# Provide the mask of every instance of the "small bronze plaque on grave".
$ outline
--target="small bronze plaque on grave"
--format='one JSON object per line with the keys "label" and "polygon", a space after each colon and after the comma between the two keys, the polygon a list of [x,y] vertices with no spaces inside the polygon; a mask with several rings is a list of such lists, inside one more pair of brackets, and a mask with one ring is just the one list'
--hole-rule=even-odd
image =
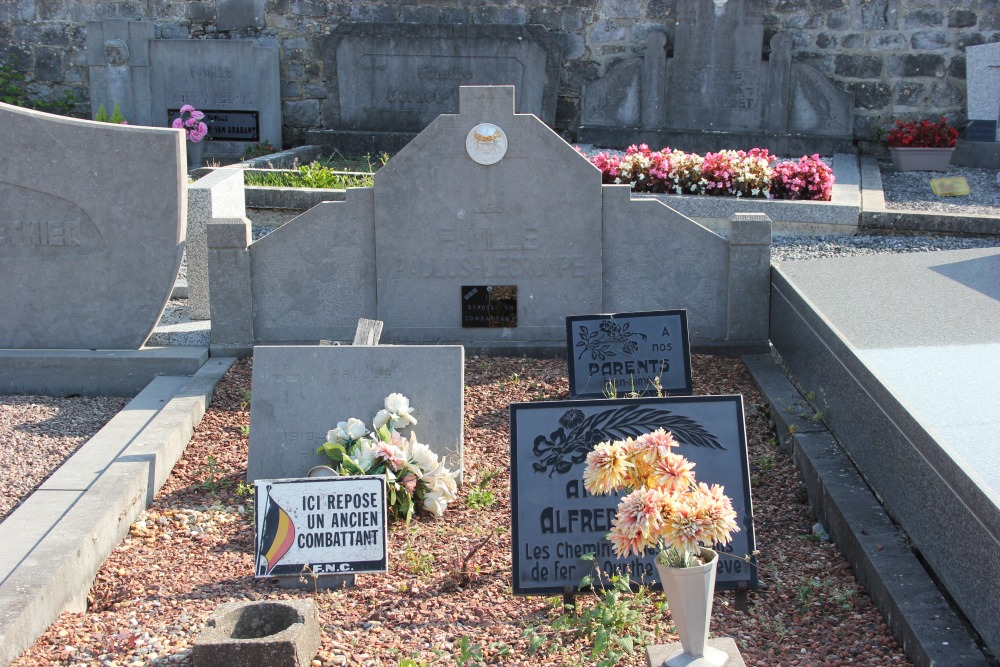
{"label": "small bronze plaque on grave", "polygon": [[461,286],[461,300],[462,328],[512,328],[517,326],[517,285],[496,285],[492,286]]}

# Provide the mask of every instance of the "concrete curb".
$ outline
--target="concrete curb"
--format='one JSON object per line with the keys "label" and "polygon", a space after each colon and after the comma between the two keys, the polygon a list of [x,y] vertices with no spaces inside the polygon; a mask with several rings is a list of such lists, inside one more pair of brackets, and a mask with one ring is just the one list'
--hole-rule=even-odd
{"label": "concrete curb", "polygon": [[909,658],[919,667],[989,667],[991,663],[978,648],[960,619],[911,550],[903,533],[893,524],[844,451],[821,422],[810,418],[814,411],[768,354],[759,354],[742,357],[768,404],[780,444],[791,456],[803,476],[811,503],[820,521],[851,564],[859,582],[867,589]]}
{"label": "concrete curb", "polygon": [[87,593],[100,566],[129,531],[129,526],[148,505],[185,449],[195,427],[202,418],[217,384],[236,359],[213,357],[191,377],[157,377],[35,491],[0,525],[0,543],[6,546],[0,553],[0,665],[6,666],[16,659],[64,610],[77,611],[85,610]]}
{"label": "concrete curb", "polygon": [[869,156],[861,156],[861,181],[862,201],[861,214],[859,222],[859,232],[871,230],[884,230],[910,232],[926,232],[955,234],[1000,235],[1000,218],[996,217],[961,214],[943,214],[923,211],[887,209],[880,172],[876,158]]}

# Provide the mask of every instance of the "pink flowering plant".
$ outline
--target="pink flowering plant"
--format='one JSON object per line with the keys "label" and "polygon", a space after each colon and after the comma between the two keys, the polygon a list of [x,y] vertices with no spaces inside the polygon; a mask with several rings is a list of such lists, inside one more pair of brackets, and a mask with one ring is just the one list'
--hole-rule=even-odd
{"label": "pink flowering plant", "polygon": [[627,491],[621,499],[608,537],[617,556],[643,555],[648,548],[656,549],[658,562],[669,567],[683,568],[701,564],[701,548],[730,544],[733,532],[738,532],[737,515],[722,486],[695,482],[694,463],[672,450],[678,446],[672,434],[661,429],[631,439],[601,442],[587,455],[583,476],[585,489],[590,493],[599,495]]}
{"label": "pink flowering plant", "polygon": [[601,171],[604,184],[628,184],[636,192],[763,198],[830,200],[834,179],[832,170],[817,155],[801,157],[798,162],[779,161],[766,149],[754,148],[749,151],[725,150],[703,156],[667,148],[655,152],[645,144],[629,146],[624,155],[600,152],[589,159]]}
{"label": "pink flowering plant", "polygon": [[384,400],[384,408],[378,411],[374,417],[371,431],[361,419],[351,418],[341,422],[327,433],[327,441],[316,451],[331,459],[335,471],[341,475],[385,475],[387,482],[387,495],[390,513],[393,519],[402,519],[408,522],[419,508],[440,518],[448,504],[457,497],[457,472],[447,468],[444,462],[425,444],[419,442],[411,429],[408,438],[401,433],[417,423],[408,398],[399,393],[392,393]]}
{"label": "pink flowering plant", "polygon": [[204,122],[205,114],[192,106],[192,105],[186,104],[179,109],[179,116],[173,120],[171,126],[185,131],[187,140],[193,143],[197,143],[203,140],[206,136],[208,132],[207,124]]}

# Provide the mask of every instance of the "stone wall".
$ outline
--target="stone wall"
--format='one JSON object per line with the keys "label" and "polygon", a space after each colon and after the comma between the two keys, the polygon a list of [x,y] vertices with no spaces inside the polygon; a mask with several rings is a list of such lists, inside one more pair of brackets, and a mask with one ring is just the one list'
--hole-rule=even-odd
{"label": "stone wall", "polygon": [[[642,53],[649,31],[669,26],[676,12],[674,0],[411,0],[0,0],[0,58],[27,75],[29,93],[38,98],[54,98],[69,90],[76,96],[82,114],[89,110],[85,39],[86,22],[113,18],[152,21],[157,39],[249,39],[279,48],[285,143],[301,142],[309,128],[328,127],[338,109],[328,108],[327,91],[337,73],[325,71],[321,45],[332,30],[347,23],[376,22],[504,24],[541,24],[562,41],[563,58],[555,126],[570,139],[580,122],[580,90],[617,62]],[[955,122],[965,122],[965,46],[1000,40],[1000,0],[765,0],[729,0],[759,2],[764,13],[765,45],[773,33],[784,32],[793,36],[793,60],[814,65],[839,86],[855,94],[854,137],[861,142],[869,141],[899,118],[947,116]]]}

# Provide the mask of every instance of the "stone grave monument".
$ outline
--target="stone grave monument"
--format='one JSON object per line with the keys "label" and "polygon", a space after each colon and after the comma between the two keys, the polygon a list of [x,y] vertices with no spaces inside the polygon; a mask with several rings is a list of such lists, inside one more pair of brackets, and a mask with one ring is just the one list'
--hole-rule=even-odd
{"label": "stone grave monument", "polygon": [[208,357],[206,347],[142,349],[165,308],[176,278],[185,241],[186,176],[181,167],[184,137],[179,130],[117,125],[67,118],[0,104],[0,151],[8,158],[0,168],[0,303],[0,393],[86,394],[105,393],[126,395],[139,392],[156,374],[192,375]]}
{"label": "stone grave monument", "polygon": [[[190,104],[205,113],[209,131],[205,148],[205,158],[239,158],[251,143],[267,140],[277,147],[282,143],[282,120],[278,55],[276,50],[245,40],[179,40],[153,39],[153,23],[110,19],[87,23],[87,61],[90,75],[92,112],[102,103],[108,111],[117,102],[129,123],[167,127],[183,105]],[[220,3],[220,20],[250,21],[250,17],[232,14],[233,3]]]}
{"label": "stone grave monument", "polygon": [[[852,152],[853,95],[838,88],[817,69],[805,63],[792,63],[792,36],[779,33],[770,39],[768,60],[762,59],[765,50],[763,16],[749,0],[730,0],[719,14],[706,0],[678,0],[674,26],[669,36],[661,31],[650,32],[643,55],[618,62],[584,90],[581,113],[580,142],[611,146],[646,143],[655,148],[669,146],[695,152],[761,146],[780,154]],[[672,57],[668,57],[667,45],[672,40]]]}
{"label": "stone grave monument", "polygon": [[336,110],[333,128],[309,132],[309,143],[329,145],[349,154],[400,149],[440,114],[457,113],[460,85],[509,84],[517,89],[516,111],[536,115],[551,126],[554,122],[562,51],[558,39],[540,25],[487,25],[364,23],[340,25],[326,40],[322,51],[325,55],[324,69],[329,75],[328,107]]}
{"label": "stone grave monument", "polygon": [[[373,188],[349,189],[344,202],[323,202],[252,245],[246,220],[212,220],[207,227],[213,349],[247,353],[254,346],[352,339],[358,317],[384,321],[383,340],[390,343],[455,343],[483,350],[565,349],[565,317],[576,314],[661,310],[665,307],[686,308],[692,346],[766,349],[767,329],[770,223],[766,216],[735,216],[728,241],[656,200],[631,200],[629,186],[602,186],[599,171],[534,115],[514,113],[514,89],[509,86],[462,86],[459,113],[441,115],[376,174]],[[215,299],[217,286],[227,297]]]}
{"label": "stone grave monument", "polygon": [[1000,168],[1000,42],[966,47],[967,114],[969,122],[963,137],[957,142],[952,164],[963,166],[973,166],[991,168]]}

